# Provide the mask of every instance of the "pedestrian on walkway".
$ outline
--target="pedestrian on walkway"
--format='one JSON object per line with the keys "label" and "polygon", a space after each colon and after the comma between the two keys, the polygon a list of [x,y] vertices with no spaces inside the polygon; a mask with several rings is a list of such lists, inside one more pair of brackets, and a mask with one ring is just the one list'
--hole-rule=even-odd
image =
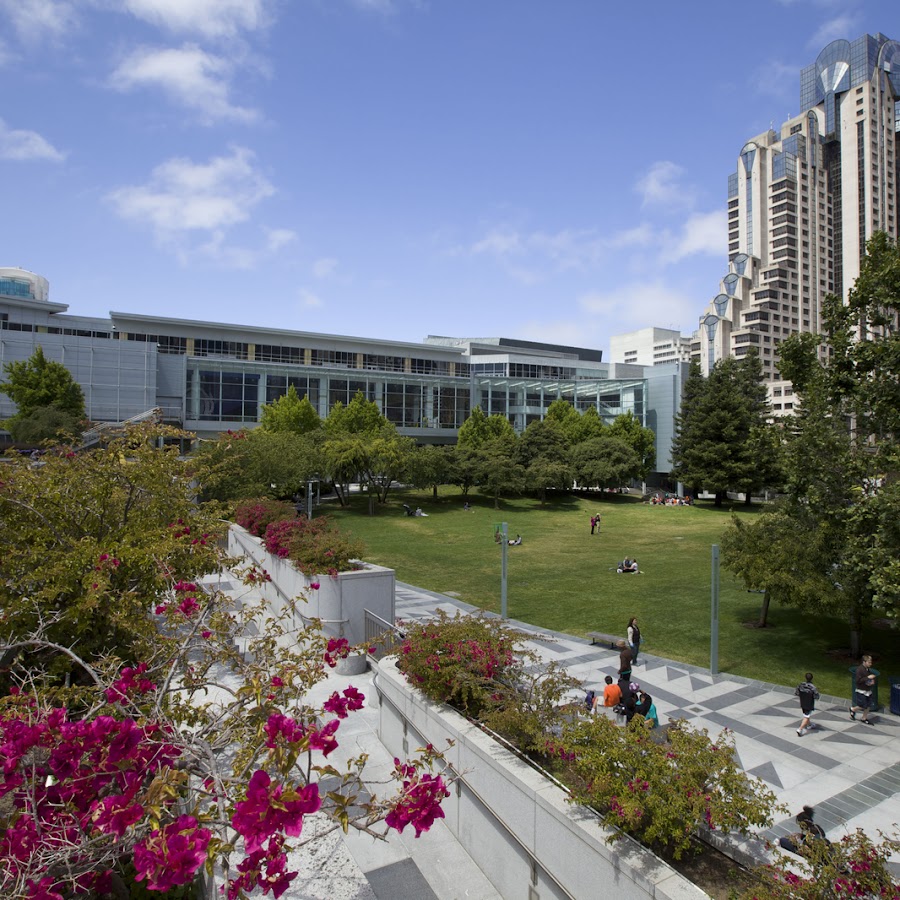
{"label": "pedestrian on walkway", "polygon": [[633,656],[631,650],[624,640],[619,640],[616,645],[620,652],[620,663],[618,671],[619,681],[627,684],[630,680],[632,669]]}
{"label": "pedestrian on walkway", "polygon": [[872,657],[864,654],[860,665],[856,670],[854,681],[855,685],[853,703],[849,710],[851,720],[856,720],[856,712],[862,712],[862,724],[873,726],[874,724],[868,718],[875,681],[875,677],[870,671],[872,664]]}
{"label": "pedestrian on walkway", "polygon": [[811,716],[815,709],[815,703],[819,698],[819,692],[813,684],[813,674],[808,671],[805,675],[805,681],[797,686],[795,690],[795,695],[799,698],[803,717],[797,732],[797,736],[803,736],[810,730],[816,727],[811,721]]}
{"label": "pedestrian on walkway", "polygon": [[632,652],[632,661],[633,665],[638,665],[638,654],[641,641],[641,633],[637,623],[636,617],[631,617],[628,623],[626,638],[628,646]]}

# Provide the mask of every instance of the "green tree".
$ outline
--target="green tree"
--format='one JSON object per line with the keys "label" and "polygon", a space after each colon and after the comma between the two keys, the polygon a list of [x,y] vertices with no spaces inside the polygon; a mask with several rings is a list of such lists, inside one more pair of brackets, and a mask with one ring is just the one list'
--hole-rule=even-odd
{"label": "green tree", "polygon": [[641,461],[641,466],[639,477],[644,481],[654,468],[656,460],[656,437],[654,431],[641,425],[631,410],[618,416],[609,427],[609,434],[625,442],[637,453]]}
{"label": "green tree", "polygon": [[483,449],[489,446],[493,447],[504,446],[511,452],[517,438],[514,428],[507,418],[498,414],[486,416],[480,407],[476,406],[470,415],[459,429],[457,441],[457,446],[464,448],[477,449]]}
{"label": "green tree", "polygon": [[452,482],[453,448],[449,446],[427,445],[416,447],[407,460],[407,469],[404,477],[414,486],[418,488],[432,488],[433,498],[437,501],[439,485]]}
{"label": "green tree", "polygon": [[823,543],[824,533],[816,527],[814,516],[809,509],[788,510],[778,507],[752,520],[733,518],[721,537],[722,562],[726,569],[742,579],[748,590],[761,591],[763,596],[757,627],[767,627],[771,600],[802,607],[811,611],[826,611],[833,602],[837,588],[828,565],[822,565],[830,549]]}
{"label": "green tree", "polygon": [[530,423],[518,441],[516,455],[518,462],[525,468],[525,488],[539,492],[541,504],[545,505],[547,489],[569,490],[572,486],[573,476],[568,443],[564,431],[557,421],[548,417],[544,419]]}
{"label": "green tree", "polygon": [[259,428],[251,431],[229,432],[212,441],[202,441],[192,457],[192,464],[200,482],[203,498],[226,501],[262,496],[289,499],[305,489],[309,480],[318,477],[323,470],[321,431],[299,434],[293,431],[266,431]]}
{"label": "green tree", "polygon": [[768,407],[758,357],[752,352],[741,361],[731,357],[718,362],[706,380],[701,379],[698,365],[693,364],[686,384],[672,449],[673,477],[696,488],[702,487],[716,495],[716,505],[720,506],[728,490],[743,491],[749,505],[753,489],[758,489],[775,476],[776,460],[761,460],[755,455],[761,448],[777,450],[777,443],[763,440],[758,433],[767,429]]}
{"label": "green tree", "polygon": [[[812,611],[825,610],[848,618],[851,650],[857,656],[861,648],[863,626],[876,610],[888,616],[900,617],[900,448],[900,414],[896,405],[900,368],[900,335],[896,327],[900,306],[900,249],[881,235],[874,236],[846,305],[837,297],[829,297],[823,305],[823,335],[795,335],[781,344],[779,366],[782,375],[792,381],[801,409],[784,427],[786,484],[784,501],[777,511],[793,540],[800,577],[778,586],[778,598]],[[744,570],[761,569],[765,542],[751,542],[742,550]]]}
{"label": "green tree", "polygon": [[335,403],[325,420],[324,427],[329,437],[346,434],[373,434],[385,427],[393,427],[381,413],[376,403],[366,399],[362,392],[358,391],[346,406],[339,402]]}
{"label": "green tree", "polygon": [[572,465],[576,481],[580,487],[609,488],[621,487],[640,474],[642,462],[636,451],[624,441],[612,435],[606,428],[600,436],[581,442],[572,450]]}
{"label": "green tree", "polygon": [[38,345],[29,360],[4,363],[3,370],[6,380],[0,384],[0,392],[4,393],[17,405],[17,414],[3,423],[17,441],[35,443],[56,437],[61,433],[74,433],[85,416],[85,405],[83,391],[63,364],[46,359],[42,347]]}
{"label": "green tree", "polygon": [[[160,438],[181,436],[181,432],[157,426],[140,426],[111,441],[107,447],[77,452],[64,449],[44,455],[41,467],[20,458],[10,460],[0,487],[0,536],[5,551],[0,555],[0,606],[4,613],[4,634],[18,638],[40,631],[46,639],[76,650],[83,659],[110,653],[130,661],[154,642],[152,614],[156,600],[171,587],[170,574],[176,571],[195,578],[216,569],[216,541],[222,527],[217,506],[195,504],[193,479],[176,446],[158,448]],[[59,655],[55,672],[71,672],[71,660]]]}
{"label": "green tree", "polygon": [[299,434],[305,434],[316,431],[322,427],[321,419],[306,395],[300,399],[294,386],[290,385],[286,393],[271,403],[264,405],[261,409],[260,429],[269,432],[291,432]]}
{"label": "green tree", "polygon": [[48,440],[64,440],[83,431],[85,423],[84,419],[67,412],[55,406],[39,407],[26,415],[20,414],[12,417],[3,423],[17,444],[32,446],[36,446]]}

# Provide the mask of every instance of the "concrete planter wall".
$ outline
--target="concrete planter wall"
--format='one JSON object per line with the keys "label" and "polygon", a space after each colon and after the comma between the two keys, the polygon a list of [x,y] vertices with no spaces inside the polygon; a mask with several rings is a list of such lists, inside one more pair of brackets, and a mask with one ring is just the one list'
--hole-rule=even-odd
{"label": "concrete planter wall", "polygon": [[614,897],[618,900],[698,900],[708,895],[629,837],[607,845],[608,832],[590,810],[569,804],[562,790],[444,704],[433,704],[409,686],[391,658],[379,662],[376,685],[380,695],[380,739],[389,750],[401,759],[428,743],[443,751],[449,738],[456,743],[445,755],[461,777],[460,787],[442,804],[449,828],[503,896],[543,900],[550,898]]}
{"label": "concrete planter wall", "polygon": [[[309,579],[297,570],[290,561],[276,557],[268,552],[260,539],[253,536],[240,526],[231,523],[228,536],[228,551],[230,555],[244,557],[267,571],[272,580],[261,587],[273,615],[279,615],[289,608],[295,598],[307,596],[309,602],[297,604],[297,626],[302,625],[302,619],[317,618],[322,620],[324,633],[330,636],[347,638],[352,645],[365,642],[365,609],[390,623],[395,621],[395,572],[391,569],[364,563],[360,570],[339,573],[335,579],[325,574]],[[311,580],[319,582],[319,590],[308,589]]]}

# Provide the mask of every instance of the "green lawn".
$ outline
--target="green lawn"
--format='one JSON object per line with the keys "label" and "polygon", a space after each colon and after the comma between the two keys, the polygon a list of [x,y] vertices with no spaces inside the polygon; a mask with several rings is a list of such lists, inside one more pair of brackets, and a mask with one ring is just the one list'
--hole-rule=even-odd
{"label": "green lawn", "polygon": [[[555,498],[542,508],[536,499],[522,498],[505,501],[499,512],[486,497],[469,495],[474,512],[466,513],[459,490],[444,486],[436,503],[429,492],[392,492],[387,505],[369,518],[365,498],[354,497],[350,509],[326,506],[340,524],[364,542],[369,561],[396,569],[398,580],[454,596],[484,609],[500,612],[500,549],[493,539],[494,524],[507,521],[510,536],[523,535],[523,545],[508,548],[508,614],[512,618],[577,636],[593,630],[624,635],[628,617],[637,615],[649,653],[708,667],[710,660],[710,550],[729,521],[731,509],[702,504],[692,507],[651,507],[633,497],[604,494],[587,499],[573,496]],[[745,626],[757,620],[762,597],[746,590],[723,569],[721,578],[719,670],[794,687],[810,669],[823,693],[849,696],[848,661],[834,654],[849,645],[848,628],[839,619],[807,615],[773,603],[768,618],[773,627],[762,630]],[[883,676],[900,673],[900,648],[896,632],[870,628],[863,638]],[[616,575],[615,563],[627,554],[637,558],[644,575]],[[422,508],[428,518],[405,517],[401,503]],[[603,516],[600,534],[590,535],[590,516],[598,511]],[[733,510],[738,515],[757,515],[760,509],[737,506]],[[884,676],[879,699],[888,702],[888,679]]]}

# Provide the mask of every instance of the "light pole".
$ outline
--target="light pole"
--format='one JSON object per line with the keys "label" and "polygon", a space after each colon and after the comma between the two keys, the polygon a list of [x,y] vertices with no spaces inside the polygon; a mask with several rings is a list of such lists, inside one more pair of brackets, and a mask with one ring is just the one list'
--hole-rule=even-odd
{"label": "light pole", "polygon": [[711,649],[710,670],[712,675],[718,674],[718,640],[719,618],[719,545],[712,545],[711,564]]}
{"label": "light pole", "polygon": [[501,542],[501,618],[506,621],[507,615],[507,568],[508,546],[508,526],[506,522],[502,522],[500,528]]}

